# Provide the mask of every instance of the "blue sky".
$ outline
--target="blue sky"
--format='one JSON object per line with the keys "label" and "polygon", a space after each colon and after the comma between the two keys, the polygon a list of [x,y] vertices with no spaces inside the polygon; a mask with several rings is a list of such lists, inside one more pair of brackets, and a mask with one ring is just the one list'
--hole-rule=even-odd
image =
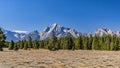
{"label": "blue sky", "polygon": [[55,22],[66,27],[74,28],[75,29],[81,32],[86,32],[90,33],[95,31],[97,29],[102,27],[109,28],[115,30],[119,30],[120,32],[120,1],[118,0],[0,0],[0,26],[6,29],[13,30],[22,30],[31,31],[36,30],[40,31],[45,28],[43,27],[49,26],[53,23]]}

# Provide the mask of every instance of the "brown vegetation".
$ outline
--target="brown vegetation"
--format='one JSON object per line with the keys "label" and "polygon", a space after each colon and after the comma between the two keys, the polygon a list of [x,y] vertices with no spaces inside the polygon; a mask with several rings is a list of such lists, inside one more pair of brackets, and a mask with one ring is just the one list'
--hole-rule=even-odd
{"label": "brown vegetation", "polygon": [[102,51],[86,50],[77,50],[73,51],[69,50],[50,51],[46,49],[32,50],[24,50],[14,51],[6,49],[5,48],[3,52],[0,52],[0,68],[119,68],[120,66],[120,52],[118,51]]}

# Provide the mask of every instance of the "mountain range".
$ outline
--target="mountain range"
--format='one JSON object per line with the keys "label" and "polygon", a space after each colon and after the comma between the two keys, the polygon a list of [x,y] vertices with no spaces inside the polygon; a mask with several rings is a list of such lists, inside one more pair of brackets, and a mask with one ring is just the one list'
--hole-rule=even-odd
{"label": "mountain range", "polygon": [[[23,40],[27,40],[29,36],[33,39],[31,40],[45,40],[50,39],[53,34],[59,38],[62,37],[69,35],[70,35],[76,38],[82,36],[88,36],[91,34],[76,31],[75,29],[71,28],[64,27],[60,25],[59,25],[56,23],[52,24],[50,27],[46,27],[40,32],[39,32],[36,30],[28,33],[27,31],[21,31],[13,30],[15,31],[6,30],[2,28],[3,31],[7,38],[5,39],[8,41],[12,40],[16,41]],[[94,36],[94,35],[102,37],[103,36],[110,35],[114,36],[112,35],[119,36],[120,36],[120,32],[118,31],[114,31],[110,29],[106,28],[99,28],[99,29],[95,31],[92,35]]]}

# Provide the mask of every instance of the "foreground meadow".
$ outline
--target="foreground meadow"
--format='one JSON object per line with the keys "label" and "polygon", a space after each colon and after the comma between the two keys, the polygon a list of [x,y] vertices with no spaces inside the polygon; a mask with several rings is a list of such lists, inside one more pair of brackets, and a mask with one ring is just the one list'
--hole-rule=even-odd
{"label": "foreground meadow", "polygon": [[3,49],[5,50],[2,52],[0,52],[0,68],[120,68],[120,51],[102,51],[86,50],[74,50],[76,51],[68,50],[51,51],[50,51],[46,49],[32,50],[23,50],[15,51],[11,51],[7,49]]}

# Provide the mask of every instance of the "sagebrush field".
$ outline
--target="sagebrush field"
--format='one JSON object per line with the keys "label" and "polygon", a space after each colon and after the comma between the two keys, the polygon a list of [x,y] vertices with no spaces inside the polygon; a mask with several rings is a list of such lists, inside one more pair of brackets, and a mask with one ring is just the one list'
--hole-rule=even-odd
{"label": "sagebrush field", "polygon": [[5,48],[3,52],[0,52],[0,68],[119,68],[120,66],[120,51],[102,51],[86,50],[74,50],[76,51],[68,50],[51,51],[50,51],[46,49],[32,50],[24,50],[14,51],[6,49]]}

